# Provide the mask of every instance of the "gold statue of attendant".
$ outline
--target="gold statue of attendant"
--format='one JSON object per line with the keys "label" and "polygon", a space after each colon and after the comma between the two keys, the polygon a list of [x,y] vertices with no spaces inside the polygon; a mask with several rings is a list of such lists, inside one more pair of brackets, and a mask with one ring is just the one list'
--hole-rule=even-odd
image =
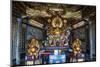
{"label": "gold statue of attendant", "polygon": [[36,57],[38,57],[39,45],[39,44],[38,40],[37,40],[33,38],[31,41],[31,43],[29,45],[28,51],[28,55],[32,56],[33,55]]}
{"label": "gold statue of attendant", "polygon": [[78,39],[77,39],[73,42],[73,46],[72,44],[74,54],[76,54],[80,53],[81,49],[80,44],[81,46],[81,41]]}

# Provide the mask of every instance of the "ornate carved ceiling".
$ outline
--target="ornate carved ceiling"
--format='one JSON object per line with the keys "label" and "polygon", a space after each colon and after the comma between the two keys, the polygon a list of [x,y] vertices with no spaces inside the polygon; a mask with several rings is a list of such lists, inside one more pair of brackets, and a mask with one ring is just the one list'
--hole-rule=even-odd
{"label": "ornate carved ceiling", "polygon": [[29,16],[31,18],[31,22],[32,20],[37,22],[39,24],[40,22],[40,27],[42,23],[44,25],[46,21],[47,23],[48,18],[54,17],[58,15],[62,18],[65,19],[67,19],[67,22],[70,22],[70,24],[73,24],[81,20],[82,19],[84,18],[82,17],[86,17],[91,15],[95,15],[96,11],[95,12],[96,8],[95,7],[93,8],[92,6],[92,8],[88,6],[76,5],[62,4],[57,4],[51,3],[53,4],[49,3],[44,3],[30,2],[15,2],[17,1],[14,2],[13,0],[12,11],[13,16],[19,17],[20,16]]}
{"label": "ornate carved ceiling", "polygon": [[[56,9],[56,8],[50,8],[50,11],[48,13],[47,10],[35,10],[36,9],[28,8],[26,9],[26,14],[27,14],[27,16],[32,16],[33,17],[41,16],[41,17],[52,17],[54,15],[58,14],[61,15],[62,18],[75,18],[75,19],[81,19],[82,17],[81,11],[76,11],[76,12],[68,11],[67,9],[66,12],[63,14],[63,11],[64,9]],[[51,9],[53,9],[51,10]],[[53,11],[52,11],[53,10]],[[61,10],[61,11],[60,11]]]}
{"label": "ornate carved ceiling", "polygon": [[61,15],[62,18],[70,18],[81,19],[82,18],[81,9],[80,11],[81,7],[79,6],[66,5],[58,4],[48,4],[38,3],[32,4],[34,3],[24,3],[27,5],[26,12],[27,15],[30,16],[36,17],[37,16],[46,17],[50,17],[54,15],[58,15],[56,14]]}
{"label": "ornate carved ceiling", "polygon": [[39,3],[25,2],[15,2],[13,3],[13,7],[12,7],[14,12],[18,13],[22,13],[23,15],[26,14],[26,15],[36,17],[36,16],[47,17],[52,17],[50,16],[58,14],[65,18],[72,18],[70,17],[75,18],[79,18],[77,19],[81,18],[81,10],[79,10],[83,7],[79,6],[75,5],[76,6],[71,5],[59,4],[51,4],[47,3],[49,4],[43,3]]}

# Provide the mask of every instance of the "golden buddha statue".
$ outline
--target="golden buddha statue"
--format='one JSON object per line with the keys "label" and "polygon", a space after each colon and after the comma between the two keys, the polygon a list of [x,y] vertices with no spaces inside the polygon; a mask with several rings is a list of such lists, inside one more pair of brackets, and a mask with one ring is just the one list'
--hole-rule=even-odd
{"label": "golden buddha statue", "polygon": [[80,44],[81,46],[81,41],[78,39],[74,40],[74,41],[72,45],[74,54],[76,54],[80,53],[81,49]]}
{"label": "golden buddha statue", "polygon": [[31,41],[30,45],[29,43],[28,55],[32,56],[33,54],[36,58],[38,55],[39,47],[39,43],[38,40],[37,40],[33,38]]}

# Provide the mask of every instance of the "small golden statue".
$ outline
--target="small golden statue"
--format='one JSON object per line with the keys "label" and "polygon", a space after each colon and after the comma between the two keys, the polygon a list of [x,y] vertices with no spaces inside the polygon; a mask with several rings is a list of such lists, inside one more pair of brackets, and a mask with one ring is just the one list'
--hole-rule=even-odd
{"label": "small golden statue", "polygon": [[33,38],[31,41],[31,43],[29,45],[28,51],[28,55],[32,56],[33,54],[37,59],[38,55],[39,49],[39,44],[38,40],[37,40]]}
{"label": "small golden statue", "polygon": [[72,45],[73,50],[74,54],[76,54],[80,53],[81,49],[80,44],[81,46],[81,41],[78,39],[74,40],[74,41]]}

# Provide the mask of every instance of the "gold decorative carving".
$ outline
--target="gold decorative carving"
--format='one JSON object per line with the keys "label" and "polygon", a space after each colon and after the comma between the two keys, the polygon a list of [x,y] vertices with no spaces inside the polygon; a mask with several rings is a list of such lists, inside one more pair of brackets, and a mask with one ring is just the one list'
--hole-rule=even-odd
{"label": "gold decorative carving", "polygon": [[48,19],[48,21],[51,26],[48,27],[50,27],[48,33],[57,35],[58,34],[62,34],[60,33],[64,32],[67,27],[67,20],[63,20],[61,17],[57,16],[52,19],[53,20]]}

